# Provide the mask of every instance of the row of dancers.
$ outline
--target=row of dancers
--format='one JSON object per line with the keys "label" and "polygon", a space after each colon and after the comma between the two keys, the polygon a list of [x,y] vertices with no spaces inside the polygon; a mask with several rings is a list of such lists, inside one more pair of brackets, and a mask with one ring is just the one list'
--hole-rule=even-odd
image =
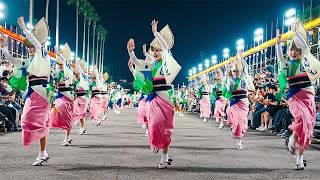
{"label": "row of dancers", "polygon": [[[75,65],[71,64],[70,48],[66,44],[62,50],[56,49],[56,64],[52,66],[47,49],[44,45],[48,37],[49,31],[47,24],[43,17],[37,24],[31,33],[26,27],[23,17],[19,17],[18,24],[26,36],[25,44],[28,48],[30,59],[13,58],[5,46],[5,40],[1,39],[1,49],[7,59],[22,71],[25,78],[16,77],[16,83],[11,84],[14,89],[19,84],[25,84],[27,90],[25,103],[22,115],[22,144],[27,147],[34,142],[40,142],[39,155],[33,163],[37,167],[48,160],[49,156],[46,150],[47,144],[47,138],[50,128],[61,128],[65,130],[65,138],[62,145],[67,145],[71,144],[70,132],[74,119],[80,122],[80,134],[85,133],[84,125],[88,106],[89,105],[91,121],[98,126],[106,116],[106,112],[111,103],[116,110],[119,104],[124,104],[124,98],[117,93],[109,92],[101,72],[94,68],[89,85],[84,60],[80,61]],[[138,121],[145,124],[150,145],[155,153],[162,151],[159,168],[164,169],[173,162],[169,155],[169,149],[172,139],[175,109],[172,102],[174,98],[180,109],[185,109],[187,95],[180,94],[182,99],[175,99],[172,86],[173,81],[181,69],[181,67],[172,56],[171,50],[174,44],[174,36],[168,24],[158,33],[158,21],[152,20],[151,27],[154,37],[147,52],[146,44],[143,46],[144,60],[138,59],[134,53],[135,43],[133,39],[128,40],[127,48],[130,59],[128,65],[134,77],[134,88],[145,95],[139,98],[138,113]],[[300,22],[293,25],[294,36],[288,49],[288,60],[283,57],[281,45],[281,34],[277,33],[276,49],[279,66],[279,78],[280,88],[285,89],[288,82],[288,104],[295,121],[290,127],[293,133],[288,142],[288,148],[292,155],[297,155],[296,170],[304,169],[305,165],[303,155],[309,144],[315,122],[315,104],[313,83],[319,78],[320,66],[319,61],[311,54],[309,46],[306,42],[306,33]],[[226,117],[227,123],[232,128],[232,134],[237,140],[236,144],[238,149],[243,149],[242,140],[248,127],[248,120],[249,104],[247,94],[254,92],[253,78],[249,73],[247,64],[240,51],[235,59],[227,66],[224,75],[221,70],[217,70],[215,79],[221,79],[215,85],[215,91],[217,98],[215,102],[214,116],[221,124]],[[200,104],[200,115],[206,122],[210,117],[211,112],[210,97],[213,89],[209,86],[207,76],[202,76],[201,85],[198,89],[201,96]]]}
{"label": "row of dancers", "polygon": [[[198,95],[193,93],[186,88],[183,88],[176,93],[172,92],[172,88],[167,85],[170,85],[164,77],[170,74],[165,72],[169,65],[175,65],[175,63],[164,59],[168,57],[168,50],[170,50],[170,36],[165,33],[161,34],[153,30],[155,36],[161,46],[156,48],[151,42],[149,52],[146,51],[146,45],[143,46],[143,51],[145,56],[145,60],[138,60],[134,53],[135,45],[133,39],[130,39],[128,43],[129,60],[128,65],[135,79],[135,83],[142,85],[134,87],[144,93],[145,97],[140,100],[138,110],[138,122],[145,124],[148,129],[149,142],[151,147],[158,149],[163,149],[163,154],[159,164],[159,168],[163,168],[172,163],[168,161],[168,149],[171,139],[173,115],[173,106],[179,112],[179,116],[183,116],[183,112],[186,111],[186,105],[192,106],[194,102],[195,97],[199,96],[200,116],[206,123],[212,114],[213,114],[217,122],[221,122],[219,128],[223,128],[225,119],[227,125],[231,127],[232,135],[236,140],[236,145],[239,150],[243,149],[243,145],[242,141],[248,128],[248,120],[249,106],[248,95],[255,93],[255,87],[253,83],[253,78],[249,72],[249,68],[247,63],[244,59],[241,51],[238,52],[236,57],[225,66],[224,72],[219,68],[215,70],[214,84],[210,84],[206,74],[199,79],[200,85],[195,88]],[[304,153],[311,143],[312,134],[316,119],[315,98],[314,86],[315,82],[320,77],[320,63],[312,54],[309,46],[306,40],[306,32],[303,26],[299,21],[292,25],[292,29],[294,33],[293,37],[288,47],[288,57],[284,58],[283,54],[282,41],[286,41],[281,36],[280,31],[277,29],[276,46],[276,54],[279,66],[279,84],[281,92],[287,92],[288,106],[291,113],[294,118],[294,122],[290,127],[292,134],[287,143],[288,150],[294,156],[296,156],[296,170],[303,170],[306,165],[306,162],[303,157]],[[211,97],[213,93],[216,99],[213,113],[211,111]],[[167,63],[161,65],[163,73],[156,73],[159,68],[159,62],[164,61]],[[152,28],[156,27],[157,21],[152,21]],[[153,89],[149,87],[148,81],[152,81]],[[139,83],[141,77],[145,83]],[[165,30],[168,26],[163,29],[164,33]],[[173,71],[177,69],[172,67]]]}
{"label": "row of dancers", "polygon": [[94,67],[92,72],[88,72],[85,61],[83,60],[77,61],[76,64],[72,64],[71,51],[67,43],[62,49],[55,49],[56,56],[55,61],[51,61],[47,50],[45,44],[49,34],[49,29],[44,17],[36,24],[31,32],[26,27],[24,17],[18,18],[18,24],[26,37],[24,43],[28,49],[29,59],[24,59],[13,57],[9,52],[6,46],[6,36],[1,36],[0,47],[2,52],[8,61],[14,65],[14,71],[9,84],[14,89],[24,92],[25,101],[21,117],[22,127],[22,143],[24,147],[28,147],[35,142],[39,142],[39,153],[32,165],[39,166],[48,161],[49,157],[47,150],[47,139],[50,128],[64,129],[65,138],[60,145],[67,146],[73,142],[70,133],[72,127],[76,122],[80,127],[78,134],[82,135],[86,132],[85,123],[87,112],[93,124],[99,126],[102,120],[106,119],[108,106],[114,109],[116,113],[119,113],[119,109],[123,107],[125,94],[120,87],[116,88],[114,86],[104,83],[108,78],[108,73],[103,74]]}

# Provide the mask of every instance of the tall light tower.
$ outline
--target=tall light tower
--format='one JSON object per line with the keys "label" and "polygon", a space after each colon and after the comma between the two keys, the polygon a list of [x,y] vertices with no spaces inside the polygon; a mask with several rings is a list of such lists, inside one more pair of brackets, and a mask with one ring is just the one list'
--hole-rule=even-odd
{"label": "tall light tower", "polygon": [[230,49],[228,48],[224,48],[223,51],[223,56],[224,60],[228,59],[230,55],[229,52],[230,54]]}
{"label": "tall light tower", "polygon": [[[263,41],[264,35],[263,36],[264,32],[263,28],[257,28],[254,32],[254,46],[257,42],[258,47]],[[262,52],[260,52],[260,71],[262,71]],[[258,58],[258,56],[255,57]],[[257,62],[256,65],[258,64]]]}

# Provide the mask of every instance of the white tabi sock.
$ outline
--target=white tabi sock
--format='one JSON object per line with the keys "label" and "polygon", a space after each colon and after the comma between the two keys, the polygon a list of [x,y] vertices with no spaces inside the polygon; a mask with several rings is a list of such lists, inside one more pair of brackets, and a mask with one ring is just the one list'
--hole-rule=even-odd
{"label": "white tabi sock", "polygon": [[160,163],[162,164],[168,161],[169,157],[167,152],[166,154],[162,154],[161,160]]}
{"label": "white tabi sock", "polygon": [[42,151],[40,151],[39,154],[39,156],[44,157],[44,156],[48,156],[48,152],[47,154],[46,150]]}
{"label": "white tabi sock", "polygon": [[68,134],[67,136],[66,134],[65,137],[64,141],[67,141],[69,138]]}
{"label": "white tabi sock", "polygon": [[303,155],[298,155],[296,160],[296,164],[299,165],[303,163]]}

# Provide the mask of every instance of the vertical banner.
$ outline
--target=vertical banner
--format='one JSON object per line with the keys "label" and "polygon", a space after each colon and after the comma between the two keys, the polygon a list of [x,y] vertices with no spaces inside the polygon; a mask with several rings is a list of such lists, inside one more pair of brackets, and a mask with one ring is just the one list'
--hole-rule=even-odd
{"label": "vertical banner", "polygon": [[308,31],[308,42],[310,46],[313,44],[313,31]]}
{"label": "vertical banner", "polygon": [[318,47],[320,50],[320,28],[318,28]]}

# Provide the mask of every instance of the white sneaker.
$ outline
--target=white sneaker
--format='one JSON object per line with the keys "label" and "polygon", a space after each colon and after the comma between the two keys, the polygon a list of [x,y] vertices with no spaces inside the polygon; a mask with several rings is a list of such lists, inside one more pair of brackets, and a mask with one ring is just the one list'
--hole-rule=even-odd
{"label": "white sneaker", "polygon": [[296,166],[295,170],[304,170],[304,166],[305,168],[304,163],[300,163],[302,164],[296,164]]}
{"label": "white sneaker", "polygon": [[216,122],[219,122],[219,119],[217,118],[215,118]]}
{"label": "white sneaker", "polygon": [[221,121],[219,127],[221,130],[224,126],[224,125],[223,121]]}
{"label": "white sneaker", "polygon": [[205,123],[207,123],[208,121],[205,117],[203,121]]}
{"label": "white sneaker", "polygon": [[45,162],[47,163],[47,161],[49,158],[48,154],[47,154],[43,156],[39,155],[38,156],[35,161],[34,161],[32,165],[35,166],[42,166],[42,163]]}
{"label": "white sneaker", "polygon": [[159,165],[159,169],[163,169],[167,168],[168,165],[172,165],[171,164],[173,160],[169,158],[169,160],[168,158],[166,162],[160,162]]}
{"label": "white sneaker", "polygon": [[202,120],[203,116],[200,112],[200,117]]}
{"label": "white sneaker", "polygon": [[65,140],[61,143],[61,146],[68,146],[69,144],[69,142]]}
{"label": "white sneaker", "polygon": [[119,110],[115,110],[114,111],[116,114],[120,114],[120,111]]}
{"label": "white sneaker", "polygon": [[166,162],[164,163],[159,163],[159,169],[164,169],[168,167],[166,166],[168,166]]}
{"label": "white sneaker", "polygon": [[256,130],[260,131],[261,128],[262,130],[263,126],[258,126],[260,127],[256,128]]}
{"label": "white sneaker", "polygon": [[78,132],[79,135],[82,135],[87,131],[84,129],[81,130],[81,128]]}
{"label": "white sneaker", "polygon": [[260,129],[258,130],[261,131],[266,131],[267,129],[267,127],[265,126]]}

